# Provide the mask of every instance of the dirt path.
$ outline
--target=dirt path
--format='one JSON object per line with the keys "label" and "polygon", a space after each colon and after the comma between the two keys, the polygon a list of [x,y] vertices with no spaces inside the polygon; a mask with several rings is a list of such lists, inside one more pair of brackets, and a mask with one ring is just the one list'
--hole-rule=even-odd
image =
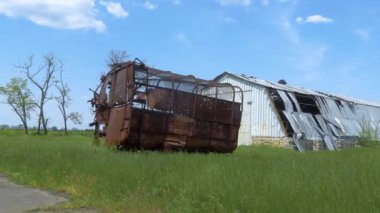
{"label": "dirt path", "polygon": [[67,199],[63,197],[54,195],[45,191],[30,188],[10,182],[6,176],[0,174],[0,213],[18,213],[33,209],[50,206],[63,202],[67,201]]}

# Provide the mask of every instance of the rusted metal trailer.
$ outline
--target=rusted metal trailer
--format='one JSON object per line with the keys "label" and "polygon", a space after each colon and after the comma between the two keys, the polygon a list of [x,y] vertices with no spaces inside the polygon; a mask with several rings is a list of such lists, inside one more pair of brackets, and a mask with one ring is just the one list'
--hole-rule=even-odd
{"label": "rusted metal trailer", "polygon": [[190,75],[186,76],[151,68],[137,59],[126,63],[115,64],[107,74],[101,77],[101,83],[94,93],[94,98],[90,101],[95,109],[95,118],[93,123],[95,130],[94,142],[99,144],[99,137],[104,136],[106,144],[116,146],[120,148],[134,150],[138,149],[159,150],[167,150],[180,149],[192,151],[213,152],[231,152],[236,148],[242,112],[242,92],[240,88],[226,83],[220,83],[198,79]]}

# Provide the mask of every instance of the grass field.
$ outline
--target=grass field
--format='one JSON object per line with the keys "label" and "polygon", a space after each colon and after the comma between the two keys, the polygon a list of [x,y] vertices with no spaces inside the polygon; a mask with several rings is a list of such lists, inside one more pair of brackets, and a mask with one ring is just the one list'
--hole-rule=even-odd
{"label": "grass field", "polygon": [[7,174],[15,181],[36,187],[58,191],[63,191],[71,194],[70,202],[63,205],[59,208],[78,208],[84,206],[97,209],[101,212],[380,212],[380,148],[362,148],[333,152],[319,152],[299,153],[291,150],[262,147],[240,147],[232,154],[199,154],[144,152],[131,153],[127,152],[119,152],[103,146],[97,147],[91,145],[91,134],[72,134],[67,137],[56,134],[48,136],[20,136],[18,132],[0,131],[0,172]]}

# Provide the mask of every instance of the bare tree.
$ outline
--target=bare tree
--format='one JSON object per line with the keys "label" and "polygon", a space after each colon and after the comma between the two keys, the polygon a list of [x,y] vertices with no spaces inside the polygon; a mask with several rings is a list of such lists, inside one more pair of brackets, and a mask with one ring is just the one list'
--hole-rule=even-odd
{"label": "bare tree", "polygon": [[124,50],[111,50],[108,55],[108,56],[106,60],[106,64],[110,67],[111,67],[115,64],[122,63],[122,62],[126,62],[129,57],[128,52]]}
{"label": "bare tree", "polygon": [[56,98],[60,112],[61,112],[64,124],[64,127],[65,135],[68,135],[67,126],[67,121],[70,120],[75,124],[81,124],[82,117],[81,116],[78,112],[73,112],[69,113],[68,114],[67,109],[71,103],[71,99],[69,95],[70,91],[68,85],[64,83],[62,74],[63,70],[62,65],[60,68],[60,80],[56,82],[56,87],[59,92],[59,96],[57,97]]}
{"label": "bare tree", "polygon": [[33,56],[28,57],[24,62],[24,63],[16,67],[20,69],[26,76],[31,83],[36,86],[39,92],[39,97],[37,102],[36,100],[36,105],[39,110],[38,121],[37,133],[40,134],[41,132],[41,123],[43,127],[44,134],[48,133],[47,125],[48,119],[46,118],[44,113],[45,105],[47,102],[53,99],[53,97],[49,95],[49,90],[54,84],[54,75],[57,70],[58,62],[54,54],[50,53],[43,56],[43,65],[38,67],[35,71],[33,68]]}
{"label": "bare tree", "polygon": [[12,78],[9,83],[7,83],[5,87],[0,87],[0,94],[7,96],[6,103],[11,106],[12,110],[16,113],[22,122],[25,134],[28,135],[28,121],[30,117],[30,112],[34,109],[35,105],[32,97],[32,93],[27,86],[27,80],[20,78]]}

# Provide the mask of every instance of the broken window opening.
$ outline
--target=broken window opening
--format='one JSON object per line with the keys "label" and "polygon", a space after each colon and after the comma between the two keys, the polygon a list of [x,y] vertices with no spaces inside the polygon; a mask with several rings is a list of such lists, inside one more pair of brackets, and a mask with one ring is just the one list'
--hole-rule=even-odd
{"label": "broken window opening", "polygon": [[321,112],[318,106],[314,97],[313,96],[305,95],[297,93],[294,93],[297,100],[300,106],[302,111],[306,113],[309,113],[313,115],[317,115],[321,114]]}

